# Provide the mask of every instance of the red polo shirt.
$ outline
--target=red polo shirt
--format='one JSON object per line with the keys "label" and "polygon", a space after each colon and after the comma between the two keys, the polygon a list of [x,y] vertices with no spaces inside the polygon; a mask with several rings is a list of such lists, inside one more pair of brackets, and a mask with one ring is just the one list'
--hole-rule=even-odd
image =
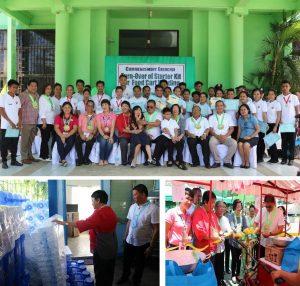
{"label": "red polo shirt", "polygon": [[[209,231],[209,214],[201,207],[197,208],[193,215],[192,222],[192,227],[196,238],[195,243],[194,243],[197,248],[202,248],[208,245],[208,240],[203,237],[208,237]],[[221,231],[216,214],[213,212],[211,212],[211,229],[214,228],[219,232]],[[204,252],[214,251],[217,247],[216,244],[212,244],[212,240],[210,244],[210,250],[208,247]]]}
{"label": "red polo shirt", "polygon": [[[67,131],[64,131],[64,123],[63,118],[59,115],[58,114],[55,118],[54,123],[54,125],[58,125],[60,130],[62,133]],[[67,132],[70,132],[73,128],[74,126],[78,126],[78,120],[76,116],[74,115],[71,116],[70,126],[70,130]]]}
{"label": "red polo shirt", "polygon": [[96,233],[94,232],[113,232],[115,229],[117,224],[117,220],[118,220],[116,215],[111,207],[105,207],[101,208],[95,209],[94,213],[88,218],[85,220],[80,220],[76,222],[76,225],[80,233],[89,230],[90,240],[90,248],[92,253],[96,248]]}
{"label": "red polo shirt", "polygon": [[122,131],[129,125],[130,116],[125,116],[124,114],[120,114],[117,116],[116,123],[116,128],[118,131],[119,137],[130,138],[130,134]]}

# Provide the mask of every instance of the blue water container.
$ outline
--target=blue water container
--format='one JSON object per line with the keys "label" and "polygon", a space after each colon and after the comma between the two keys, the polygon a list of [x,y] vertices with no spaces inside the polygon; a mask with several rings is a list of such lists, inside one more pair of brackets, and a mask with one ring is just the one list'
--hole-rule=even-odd
{"label": "blue water container", "polygon": [[93,279],[89,277],[90,278],[86,278],[84,281],[84,286],[94,286],[94,280]]}
{"label": "blue water container", "polygon": [[3,285],[10,286],[14,286],[15,276],[15,269],[14,256],[14,252],[12,249],[12,251],[6,254],[3,259],[4,270],[5,284]]}
{"label": "blue water container", "polygon": [[17,239],[15,242],[15,247],[13,251],[14,253],[14,262],[15,268],[14,266],[15,272],[15,285],[21,285],[21,278],[23,273],[22,264],[21,244],[21,243],[20,239]]}
{"label": "blue water container", "polygon": [[85,279],[91,277],[91,275],[89,271],[83,271],[82,273],[82,277]]}
{"label": "blue water container", "polygon": [[5,281],[4,279],[5,275],[4,268],[4,259],[0,259],[0,285],[5,285]]}
{"label": "blue water container", "polygon": [[25,234],[23,234],[20,236],[20,240],[21,256],[21,267],[22,275],[26,276],[25,275],[25,264],[26,260],[24,259],[26,259],[25,252],[25,248],[24,244],[25,240]]}
{"label": "blue water container", "polygon": [[71,285],[74,286],[85,286],[84,281],[85,280],[80,279],[82,280],[74,280]]}
{"label": "blue water container", "polygon": [[81,272],[86,271],[86,266],[84,265],[80,265],[79,268]]}
{"label": "blue water container", "polygon": [[6,203],[5,197],[6,198],[5,192],[0,191],[0,205],[5,205]]}
{"label": "blue water container", "polygon": [[84,265],[84,260],[78,260],[77,263],[78,266],[83,265]]}

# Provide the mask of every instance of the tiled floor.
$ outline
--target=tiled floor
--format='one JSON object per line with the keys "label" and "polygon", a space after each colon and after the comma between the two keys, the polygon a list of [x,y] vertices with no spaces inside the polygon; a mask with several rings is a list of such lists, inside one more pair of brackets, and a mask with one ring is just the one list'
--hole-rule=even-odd
{"label": "tiled floor", "polygon": [[[128,166],[118,166],[110,165],[103,167],[96,165],[82,166],[78,167],[74,166],[63,167],[52,165],[51,162],[42,162],[22,166],[24,167],[10,167],[6,170],[3,170],[0,165],[0,176],[78,176],[96,176],[100,175],[107,176],[118,176],[122,175],[131,176],[144,176],[146,175],[151,176],[155,175],[168,176],[245,176],[295,176],[300,167],[300,160],[295,160],[294,166],[288,166],[286,165],[262,163],[258,164],[257,169],[243,169],[236,167],[233,169],[224,168],[208,169],[201,167],[192,168],[188,166],[188,170],[184,171],[180,170],[176,167],[160,167],[137,165],[137,167],[133,169]],[[265,158],[265,162],[269,159]]]}
{"label": "tiled floor", "polygon": [[[79,237],[73,238],[68,238],[68,245],[73,253],[73,257],[81,257],[90,256],[89,245],[89,238],[88,233],[82,233]],[[158,260],[153,259],[150,260],[145,269],[142,280],[142,286],[155,286],[159,285],[159,269]],[[115,269],[115,276],[114,281],[116,282],[120,278],[122,271],[122,258],[118,258],[116,262]],[[94,279],[93,265],[88,265],[87,269],[91,274]],[[127,286],[131,285],[130,281],[129,283],[122,285]]]}

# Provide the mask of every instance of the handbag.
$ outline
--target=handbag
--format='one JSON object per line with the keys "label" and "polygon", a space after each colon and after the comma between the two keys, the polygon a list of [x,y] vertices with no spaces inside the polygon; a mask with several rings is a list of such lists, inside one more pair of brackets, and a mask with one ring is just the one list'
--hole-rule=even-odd
{"label": "handbag", "polygon": [[296,237],[286,248],[284,252],[282,263],[281,267],[284,271],[297,273],[300,269],[300,241],[299,237]]}

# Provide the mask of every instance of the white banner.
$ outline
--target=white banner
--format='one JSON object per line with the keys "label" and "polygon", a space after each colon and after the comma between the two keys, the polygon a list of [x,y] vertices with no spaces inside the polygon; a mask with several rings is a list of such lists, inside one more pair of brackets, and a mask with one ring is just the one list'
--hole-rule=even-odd
{"label": "white banner", "polygon": [[155,85],[159,84],[160,80],[164,79],[167,80],[169,85],[172,89],[176,86],[181,82],[185,82],[185,64],[142,64],[137,63],[133,64],[117,64],[117,78],[116,80],[118,85],[118,78],[121,73],[126,74],[128,79],[127,84],[132,89],[136,84],[142,87],[146,85],[150,86],[152,93],[155,89]]}

